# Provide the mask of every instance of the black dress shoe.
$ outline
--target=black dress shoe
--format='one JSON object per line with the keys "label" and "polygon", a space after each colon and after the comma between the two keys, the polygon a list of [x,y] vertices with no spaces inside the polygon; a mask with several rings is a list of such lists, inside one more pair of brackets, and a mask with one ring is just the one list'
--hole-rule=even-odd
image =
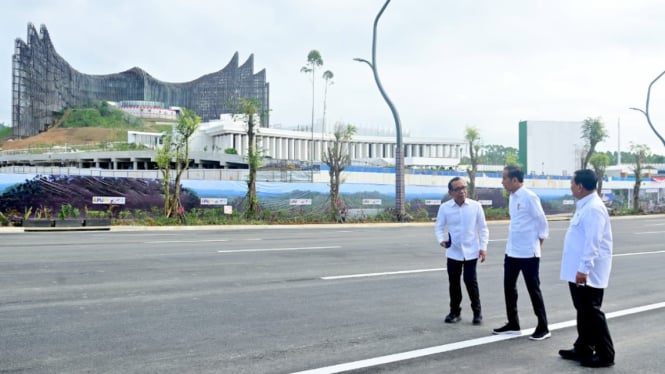
{"label": "black dress shoe", "polygon": [[460,314],[450,313],[445,318],[445,323],[456,323],[460,321],[461,319],[461,318]]}
{"label": "black dress shoe", "polygon": [[563,359],[576,361],[580,361],[580,357],[579,355],[574,348],[573,349],[565,350],[559,350],[559,354]]}
{"label": "black dress shoe", "polygon": [[492,334],[497,335],[519,335],[521,334],[520,327],[515,325],[510,325],[512,324],[508,323],[507,324],[499,328],[493,329]]}
{"label": "black dress shoe", "polygon": [[594,355],[589,358],[590,359],[585,359],[580,361],[581,366],[593,368],[597,368],[608,367],[615,365],[613,361],[604,360],[599,357],[600,356]]}
{"label": "black dress shoe", "polygon": [[482,324],[482,319],[483,319],[481,314],[475,314],[473,318],[472,323],[474,325],[478,325]]}

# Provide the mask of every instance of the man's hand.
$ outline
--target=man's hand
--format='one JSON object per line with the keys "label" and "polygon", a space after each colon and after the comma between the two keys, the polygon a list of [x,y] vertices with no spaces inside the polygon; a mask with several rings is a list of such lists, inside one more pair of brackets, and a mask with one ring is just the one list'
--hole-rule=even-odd
{"label": "man's hand", "polygon": [[582,286],[586,286],[588,275],[580,272],[577,272],[576,275],[576,284],[578,287]]}
{"label": "man's hand", "polygon": [[485,250],[480,250],[479,253],[479,258],[482,264],[483,263],[484,263],[486,259],[487,251]]}

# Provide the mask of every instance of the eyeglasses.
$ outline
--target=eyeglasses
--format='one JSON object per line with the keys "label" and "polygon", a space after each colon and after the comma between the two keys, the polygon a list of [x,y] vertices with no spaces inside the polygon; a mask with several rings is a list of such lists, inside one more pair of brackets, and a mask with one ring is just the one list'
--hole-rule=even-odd
{"label": "eyeglasses", "polygon": [[451,190],[454,192],[459,192],[467,189],[467,187],[465,186],[462,186],[454,188]]}

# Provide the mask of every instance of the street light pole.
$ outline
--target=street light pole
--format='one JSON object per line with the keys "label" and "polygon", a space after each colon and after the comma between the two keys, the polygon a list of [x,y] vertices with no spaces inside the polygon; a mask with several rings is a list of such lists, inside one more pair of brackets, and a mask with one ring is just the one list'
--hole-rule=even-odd
{"label": "street light pole", "polygon": [[373,27],[372,58],[372,62],[358,58],[354,58],[355,61],[363,62],[369,65],[373,72],[375,81],[380,92],[390,109],[394,119],[396,130],[395,170],[395,176],[396,192],[395,196],[396,202],[396,217],[399,222],[405,221],[405,201],[404,178],[404,160],[402,138],[401,124],[398,112],[392,102],[387,95],[380,81],[376,65],[376,40],[378,21],[391,0],[386,0],[383,6],[380,10],[375,19]]}

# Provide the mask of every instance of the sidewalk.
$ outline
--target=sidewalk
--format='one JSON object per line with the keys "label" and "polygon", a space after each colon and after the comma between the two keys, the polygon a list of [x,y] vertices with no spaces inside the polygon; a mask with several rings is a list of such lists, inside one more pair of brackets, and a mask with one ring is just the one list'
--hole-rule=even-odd
{"label": "sidewalk", "polygon": [[[406,227],[433,226],[435,222],[419,222],[397,223],[384,222],[386,223],[351,223],[309,224],[287,225],[210,225],[188,226],[135,226],[123,225],[111,226],[109,231],[107,227],[105,231],[125,232],[138,231],[171,231],[175,230],[182,231],[226,230],[245,230],[260,229],[267,230],[290,229],[296,228],[301,229],[334,228],[380,227]],[[42,231],[83,231],[80,227],[70,228],[44,228],[27,230],[23,227],[14,227],[0,226],[0,234],[23,233],[27,231],[33,232]],[[548,221],[568,221],[573,216],[570,213],[547,215]],[[650,218],[660,217],[665,218],[665,214],[652,214],[648,215],[626,216],[612,216],[611,219]],[[494,221],[488,221],[488,224],[506,222],[509,220],[496,220]],[[105,229],[99,229],[95,230],[92,228],[85,231],[101,231]]]}

